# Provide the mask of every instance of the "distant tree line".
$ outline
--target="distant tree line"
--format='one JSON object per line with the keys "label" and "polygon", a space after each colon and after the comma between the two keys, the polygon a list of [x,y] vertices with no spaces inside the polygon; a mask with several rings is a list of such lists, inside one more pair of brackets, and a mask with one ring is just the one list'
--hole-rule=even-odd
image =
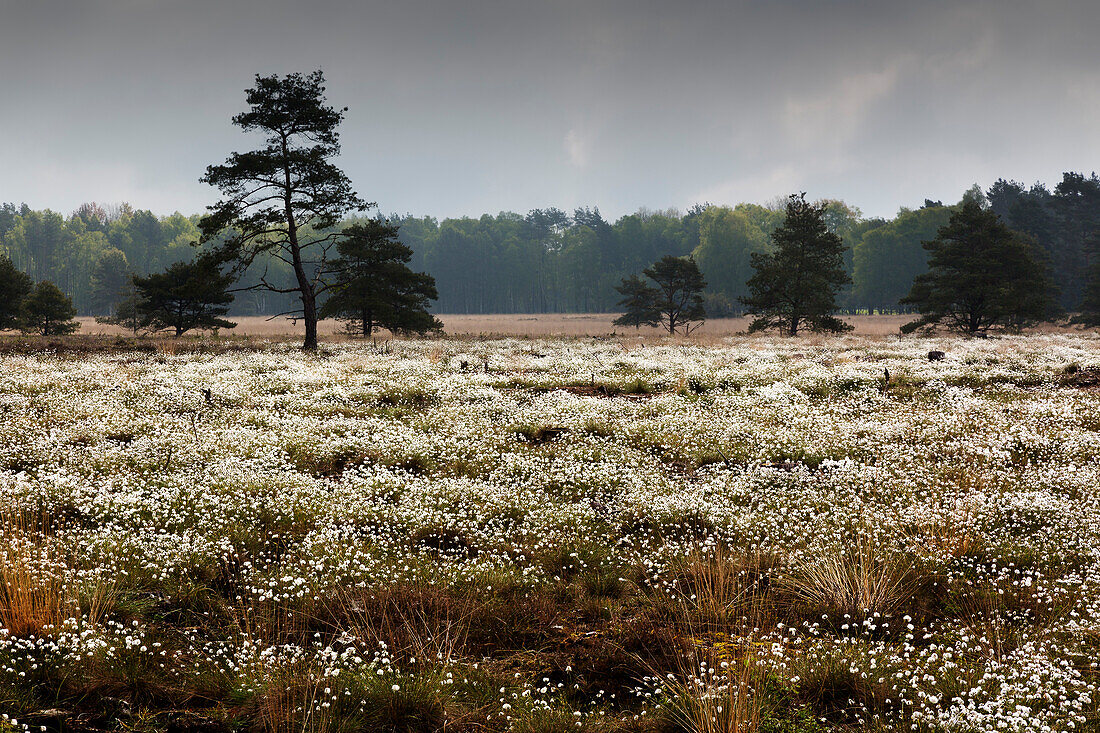
{"label": "distant tree line", "polygon": [[[438,297],[432,310],[444,313],[542,312],[618,312],[622,279],[641,272],[666,256],[692,256],[705,280],[704,307],[711,317],[743,313],[754,273],[753,256],[774,253],[773,231],[784,222],[786,201],[774,204],[696,205],[686,212],[642,210],[610,222],[595,208],[581,208],[569,213],[555,208],[454,219],[392,215],[386,218],[401,244],[411,250],[408,267],[434,277]],[[909,295],[915,278],[928,271],[929,252],[922,244],[933,239],[967,200],[997,215],[1007,228],[1033,243],[1056,291],[1056,303],[1067,311],[1077,311],[1088,298],[1100,299],[1100,292],[1089,293],[1089,283],[1100,281],[1100,181],[1095,174],[1067,173],[1053,189],[1001,179],[984,192],[974,186],[957,205],[927,200],[918,208],[902,209],[893,219],[864,218],[858,209],[836,200],[822,200],[824,228],[844,241],[841,266],[849,281],[835,295],[839,312],[916,311],[915,303],[899,303]],[[0,205],[0,251],[35,282],[52,281],[70,298],[79,314],[113,316],[119,288],[131,275],[146,276],[194,257],[201,216],[159,216],[127,206],[105,207],[91,203],[68,215],[11,204]],[[268,315],[290,310],[296,302],[293,292],[241,291],[230,308],[233,315]],[[243,289],[264,279],[278,289],[294,290],[294,267],[267,252],[256,253],[260,266],[249,268],[237,286]],[[332,225],[339,228],[369,220],[355,215]],[[306,227],[301,235],[324,237],[327,230],[315,232]],[[203,247],[216,248],[216,237]]]}
{"label": "distant tree line", "polygon": [[[920,244],[927,253],[927,270],[913,278],[911,289],[898,303],[913,308],[920,316],[902,326],[902,333],[948,330],[981,337],[993,331],[1020,332],[1024,327],[1061,320],[1066,312],[1057,302],[1059,292],[1051,280],[1049,257],[1034,238],[1010,228],[999,214],[983,205],[979,192],[970,192],[931,239]],[[841,333],[854,328],[838,317],[837,293],[852,281],[843,266],[847,248],[840,236],[828,229],[826,203],[812,204],[803,193],[789,195],[783,223],[772,231],[770,251],[751,253],[750,262],[754,272],[746,284],[750,293],[737,299],[753,317],[749,332],[774,329],[793,337],[801,330]],[[688,333],[706,318],[701,296],[706,284],[693,257],[665,257],[643,272],[653,286],[634,274],[623,279],[616,289],[623,297],[617,305],[625,311],[614,323],[623,326],[662,325],[671,333]],[[1094,263],[1100,256],[1100,237],[1090,237],[1084,252],[1095,260],[1085,273],[1081,305],[1070,322],[1088,326],[1100,325],[1100,267]]]}
{"label": "distant tree line", "polygon": [[902,210],[893,220],[869,219],[841,201],[808,202],[804,193],[790,196],[782,205],[694,206],[686,213],[640,211],[609,223],[596,208],[545,209],[442,221],[408,216],[366,217],[375,204],[362,200],[334,161],[340,153],[339,125],[347,111],[327,104],[323,73],[257,76],[245,95],[248,108],[231,119],[242,131],[262,134],[264,144],[207,167],[201,181],[218,189],[221,198],[201,217],[157,217],[150,212],[85,204],[66,218],[54,212],[0,204],[0,327],[55,334],[74,328],[72,317],[78,310],[134,331],[232,328],[228,313],[290,314],[303,321],[305,349],[316,349],[319,318],[335,317],[366,337],[377,328],[421,333],[441,327],[428,308],[433,299],[442,313],[626,311],[616,325],[661,325],[671,333],[687,334],[707,317],[751,313],[753,331],[774,328],[793,336],[801,329],[838,332],[850,329],[838,312],[909,309],[921,315],[902,330],[949,328],[975,334],[1023,327],[1077,308],[1079,324],[1100,323],[1100,178],[1067,172],[1054,190],[1000,179],[984,192],[975,185],[955,207],[928,200],[917,210]]}

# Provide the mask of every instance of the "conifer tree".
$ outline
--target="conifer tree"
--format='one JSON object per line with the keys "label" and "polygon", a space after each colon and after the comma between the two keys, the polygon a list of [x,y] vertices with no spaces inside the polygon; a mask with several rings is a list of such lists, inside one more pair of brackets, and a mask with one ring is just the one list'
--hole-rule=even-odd
{"label": "conifer tree", "polygon": [[39,282],[23,302],[19,328],[26,333],[37,332],[44,336],[59,335],[71,333],[79,329],[80,324],[74,320],[76,312],[71,299],[67,296],[52,281]]}
{"label": "conifer tree", "polygon": [[293,283],[287,287],[266,277],[266,271],[259,275],[259,288],[278,293],[296,293],[301,305],[297,311],[305,325],[304,350],[317,348],[318,297],[330,286],[325,279],[332,250],[342,234],[334,229],[346,215],[372,206],[358,198],[345,174],[330,161],[341,151],[337,129],[345,113],[326,104],[323,72],[319,71],[306,75],[256,76],[254,87],[246,92],[249,110],[235,116],[232,122],[246,132],[257,131],[266,135],[266,145],[258,150],[232,154],[223,165],[210,165],[201,181],[218,187],[226,198],[209,208],[210,213],[200,223],[203,243],[225,237],[221,244],[222,255],[242,269],[271,257],[287,265],[293,273]]}
{"label": "conifer tree", "polygon": [[193,329],[235,328],[235,323],[223,319],[234,296],[227,291],[234,279],[232,274],[222,274],[218,261],[209,256],[201,256],[190,262],[177,262],[163,272],[133,279],[137,294],[136,310],[140,315],[140,327],[155,330],[171,330],[178,337]]}
{"label": "conifer tree", "polygon": [[843,266],[846,247],[840,237],[829,231],[825,220],[826,204],[812,204],[806,201],[804,192],[788,197],[785,222],[773,231],[774,252],[768,253],[751,253],[751,262],[755,272],[748,282],[749,296],[739,299],[755,317],[750,326],[750,333],[775,327],[790,336],[796,336],[801,328],[807,327],[813,331],[843,332],[853,328],[834,316],[838,291],[851,281]]}
{"label": "conifer tree", "polygon": [[30,277],[16,267],[7,256],[0,255],[0,331],[19,327],[23,304],[32,291],[34,286]]}
{"label": "conifer tree", "polygon": [[112,247],[105,250],[98,255],[92,268],[90,277],[91,303],[94,312],[98,315],[110,315],[116,303],[119,294],[130,282],[132,273],[126,256],[121,250]]}
{"label": "conifer tree", "polygon": [[348,323],[351,329],[369,338],[377,328],[384,328],[393,333],[423,333],[442,329],[442,324],[428,311],[429,301],[438,298],[433,277],[412,271],[407,265],[413,252],[397,238],[398,227],[378,218],[351,225],[345,230],[338,246],[339,258],[332,262],[332,294],[320,309],[320,317],[335,317]]}
{"label": "conifer tree", "polygon": [[1030,240],[1008,228],[993,210],[984,209],[977,200],[964,200],[947,224],[939,229],[936,238],[923,244],[929,255],[929,271],[916,277],[910,292],[900,303],[914,306],[921,314],[920,318],[904,325],[901,332],[930,331],[940,326],[969,335],[981,335],[993,330],[1015,330],[1057,316],[1053,287],[1044,263]]}
{"label": "conifer tree", "polygon": [[622,279],[621,284],[614,287],[623,297],[617,304],[625,312],[613,321],[614,325],[631,326],[638,328],[643,325],[654,326],[660,324],[660,315],[656,306],[658,291],[649,285],[636,274]]}
{"label": "conifer tree", "polygon": [[704,322],[706,315],[702,295],[706,283],[693,257],[678,257],[667,255],[642,272],[656,284],[656,297],[653,303],[659,321],[672,335],[679,331],[686,335]]}

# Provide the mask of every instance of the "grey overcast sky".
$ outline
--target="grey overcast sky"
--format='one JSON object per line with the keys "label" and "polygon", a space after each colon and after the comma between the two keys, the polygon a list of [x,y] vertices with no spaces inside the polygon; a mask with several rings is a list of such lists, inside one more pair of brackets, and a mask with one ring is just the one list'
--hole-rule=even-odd
{"label": "grey overcast sky", "polygon": [[1100,156],[1100,5],[1096,0],[877,0],[615,1],[309,0],[266,2],[255,0],[0,0],[0,199],[69,213],[83,201],[127,202],[160,213],[197,213],[216,199],[216,190],[197,183],[206,166],[254,143],[230,123],[255,75],[324,69],[331,104],[348,107],[339,162],[360,194],[390,212],[454,216],[595,204],[610,218],[638,209],[768,200],[798,190],[848,201],[869,215],[891,215],[928,197],[954,201],[974,181],[986,186],[998,177],[1055,182],[1064,170],[1093,171]]}

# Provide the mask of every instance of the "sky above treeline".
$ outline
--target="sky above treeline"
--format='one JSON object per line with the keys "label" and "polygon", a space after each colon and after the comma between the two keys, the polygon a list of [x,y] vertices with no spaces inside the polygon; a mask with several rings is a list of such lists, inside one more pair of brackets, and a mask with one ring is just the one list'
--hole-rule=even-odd
{"label": "sky above treeline", "polygon": [[768,201],[801,189],[814,198],[842,198],[868,215],[890,216],[927,198],[955,201],[975,181],[985,187],[999,177],[1056,182],[1064,170],[1093,171],[1100,156],[1100,3],[1090,0],[907,0],[772,0],[705,2],[391,0],[386,2],[215,0],[0,0],[0,199],[68,213],[84,201],[122,202],[163,214],[201,212],[218,194],[198,181],[206,166],[257,143],[230,123],[255,75],[324,69],[331,104],[348,107],[339,162],[358,192],[384,211],[447,217],[546,207],[598,206],[609,219],[637,209]]}

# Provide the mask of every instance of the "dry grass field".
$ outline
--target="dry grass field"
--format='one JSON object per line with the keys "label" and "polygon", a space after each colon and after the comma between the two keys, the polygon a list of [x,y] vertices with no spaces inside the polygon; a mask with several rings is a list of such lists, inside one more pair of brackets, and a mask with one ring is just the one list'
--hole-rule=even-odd
{"label": "dry grass field", "polygon": [[[553,336],[603,336],[614,332],[623,335],[661,336],[662,330],[655,328],[632,329],[612,325],[617,314],[440,314],[446,333],[461,336],[493,335],[542,337]],[[234,319],[239,325],[232,331],[233,335],[263,337],[293,336],[302,332],[302,326],[285,317],[270,319],[266,317],[241,317]],[[901,324],[910,320],[909,316],[851,316],[845,319],[854,325],[856,335],[877,336],[896,334]],[[747,331],[749,318],[710,319],[695,334],[710,337],[721,337]],[[93,318],[85,317],[77,319],[81,323],[80,334],[122,335],[126,332],[118,327],[96,323]],[[340,335],[343,330],[342,324],[330,320],[319,323],[319,331],[322,336]]]}

